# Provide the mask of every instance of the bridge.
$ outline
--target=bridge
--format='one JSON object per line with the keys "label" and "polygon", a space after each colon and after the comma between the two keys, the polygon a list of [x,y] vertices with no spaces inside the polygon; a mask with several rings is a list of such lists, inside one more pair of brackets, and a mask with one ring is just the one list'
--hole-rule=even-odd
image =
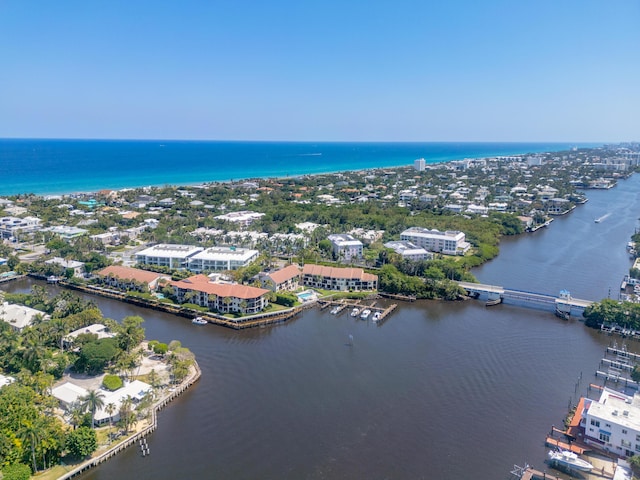
{"label": "bridge", "polygon": [[558,296],[513,289],[509,289],[499,286],[472,283],[458,281],[458,285],[467,291],[469,295],[478,298],[486,298],[488,306],[500,303],[506,303],[520,305],[535,308],[539,308],[553,311],[560,316],[566,317],[572,314],[582,314],[585,308],[594,303],[593,301],[573,298],[568,291],[562,290]]}

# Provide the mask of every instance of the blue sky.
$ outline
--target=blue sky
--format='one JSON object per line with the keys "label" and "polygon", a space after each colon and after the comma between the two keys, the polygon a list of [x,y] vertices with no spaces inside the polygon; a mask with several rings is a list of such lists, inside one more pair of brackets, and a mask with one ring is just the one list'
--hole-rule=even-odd
{"label": "blue sky", "polygon": [[149,1],[145,0],[63,1],[0,0],[0,137],[53,138],[151,138],[158,139],[396,141],[557,141],[608,142],[640,140],[640,0],[491,0],[481,1],[379,0],[267,1]]}

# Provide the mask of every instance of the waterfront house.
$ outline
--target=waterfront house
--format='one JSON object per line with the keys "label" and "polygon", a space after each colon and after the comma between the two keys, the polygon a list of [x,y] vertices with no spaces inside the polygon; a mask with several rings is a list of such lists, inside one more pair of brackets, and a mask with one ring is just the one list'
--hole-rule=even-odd
{"label": "waterfront house", "polygon": [[234,313],[253,314],[261,312],[268,304],[267,296],[270,290],[243,285],[213,282],[207,275],[199,274],[182,280],[171,282],[176,297],[180,303],[188,302],[224,313]]}
{"label": "waterfront house", "polygon": [[55,257],[51,259],[46,261],[45,260],[45,264],[54,265],[58,265],[66,270],[67,269],[73,270],[73,275],[78,277],[82,276],[84,272],[84,268],[85,264],[82,262],[71,260],[67,260],[60,257]]}
{"label": "waterfront house", "polygon": [[147,289],[152,291],[157,289],[160,281],[170,281],[170,276],[154,272],[128,267],[113,265],[105,268],[95,274],[100,278],[102,283],[121,290],[128,290],[138,291]]}
{"label": "waterfront house", "polygon": [[376,290],[378,286],[378,276],[364,272],[362,268],[347,268],[329,267],[311,264],[307,264],[303,266],[302,277],[302,282],[304,286],[329,290],[348,291],[359,291]]}
{"label": "waterfront house", "polygon": [[116,333],[110,331],[108,327],[103,324],[93,324],[73,331],[67,335],[63,339],[63,344],[67,347],[69,347],[79,335],[88,334],[95,335],[98,339],[115,337]]}

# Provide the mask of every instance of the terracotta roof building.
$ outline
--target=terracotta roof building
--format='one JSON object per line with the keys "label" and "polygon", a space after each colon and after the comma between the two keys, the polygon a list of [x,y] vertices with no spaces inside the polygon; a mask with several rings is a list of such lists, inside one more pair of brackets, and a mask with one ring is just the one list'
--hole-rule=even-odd
{"label": "terracotta roof building", "polygon": [[214,283],[205,275],[200,274],[178,281],[171,282],[179,302],[183,303],[187,301],[223,313],[238,312],[246,314],[260,313],[268,304],[266,296],[271,291],[265,289],[236,284]]}
{"label": "terracotta roof building", "polygon": [[303,267],[302,276],[302,282],[304,286],[329,290],[350,291],[373,290],[377,289],[378,283],[378,276],[364,272],[362,268],[343,268],[329,267],[311,264],[308,264]]}
{"label": "terracotta roof building", "polygon": [[127,267],[117,265],[113,265],[105,268],[95,274],[102,278],[102,282],[108,285],[119,289],[130,290],[140,290],[140,284],[146,285],[149,290],[155,290],[162,279],[170,280],[169,276],[163,274]]}
{"label": "terracotta roof building", "polygon": [[299,286],[300,277],[301,273],[299,267],[296,265],[290,265],[274,272],[260,274],[259,278],[263,287],[275,292],[282,291],[295,291]]}

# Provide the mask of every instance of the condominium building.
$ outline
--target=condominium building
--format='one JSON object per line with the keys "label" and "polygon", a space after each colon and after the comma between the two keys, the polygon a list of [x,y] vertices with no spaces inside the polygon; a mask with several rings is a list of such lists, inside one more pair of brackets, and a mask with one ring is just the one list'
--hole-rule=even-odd
{"label": "condominium building", "polygon": [[41,220],[38,218],[29,216],[24,218],[14,217],[0,217],[0,239],[17,239],[21,234],[37,232],[41,227]]}
{"label": "condominium building", "polygon": [[414,169],[421,172],[425,170],[426,166],[426,162],[424,158],[422,158],[414,160]]}
{"label": "condominium building", "polygon": [[210,278],[203,274],[199,274],[180,281],[171,282],[179,302],[184,302],[188,298],[189,302],[224,313],[237,312],[248,314],[254,314],[263,310],[268,304],[267,296],[270,290],[243,285],[212,282]]}
{"label": "condominium building", "polygon": [[302,282],[304,286],[329,290],[350,291],[375,290],[378,285],[378,276],[364,272],[362,268],[338,268],[309,264],[303,266],[302,277]]}
{"label": "condominium building", "polygon": [[172,269],[183,269],[187,268],[190,257],[204,250],[202,247],[196,247],[191,245],[169,244],[158,244],[141,251],[136,254],[136,262],[140,264],[163,266]]}
{"label": "condominium building", "polygon": [[433,253],[429,252],[425,249],[417,246],[410,242],[406,241],[392,241],[384,244],[385,247],[393,249],[397,254],[401,255],[403,259],[414,261],[427,260],[433,258]]}
{"label": "condominium building", "polygon": [[235,270],[247,266],[259,256],[259,251],[234,247],[213,247],[197,253],[189,258],[187,268],[191,271],[195,272]]}
{"label": "condominium building", "polygon": [[470,248],[470,244],[465,241],[466,236],[463,232],[455,231],[448,231],[442,232],[436,229],[431,229],[420,227],[412,227],[401,233],[401,240],[410,242],[429,251],[451,255],[462,255]]}
{"label": "condominium building", "polygon": [[583,407],[581,411],[577,411],[575,415],[581,415],[581,425],[584,429],[584,440],[588,443],[596,445],[600,448],[624,457],[628,457],[635,454],[640,454],[640,393],[633,396],[628,396],[608,388],[604,388],[598,400],[583,399],[580,403]]}
{"label": "condominium building", "polygon": [[352,259],[358,259],[362,257],[363,253],[363,243],[359,240],[349,234],[332,234],[326,238],[331,242],[333,254],[338,259],[349,263]]}

